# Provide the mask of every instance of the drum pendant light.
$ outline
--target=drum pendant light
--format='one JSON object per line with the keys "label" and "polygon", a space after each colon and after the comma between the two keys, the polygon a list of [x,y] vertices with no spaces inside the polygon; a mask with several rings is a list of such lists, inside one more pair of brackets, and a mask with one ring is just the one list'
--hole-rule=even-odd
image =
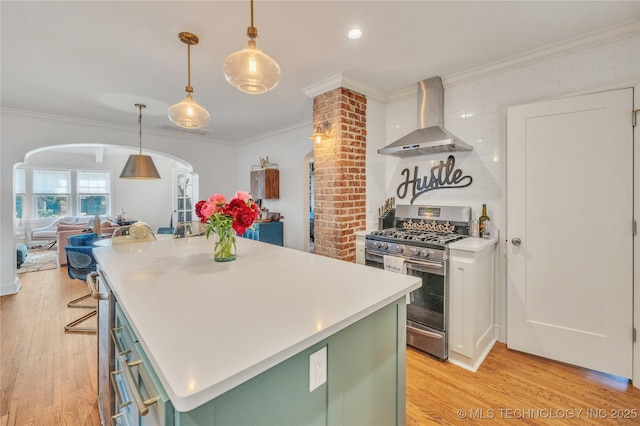
{"label": "drum pendant light", "polygon": [[232,85],[243,92],[251,94],[262,94],[272,89],[278,84],[280,77],[280,68],[275,60],[261,51],[256,45],[255,39],[259,36],[257,29],[254,25],[253,0],[251,0],[251,25],[247,30],[247,34],[249,38],[248,46],[241,50],[231,54],[225,59],[223,68],[226,79]]}
{"label": "drum pendant light", "polygon": [[190,79],[190,46],[198,44],[199,40],[196,35],[188,32],[180,32],[178,36],[180,40],[188,46],[188,84],[186,87],[186,96],[184,100],[170,107],[168,111],[169,119],[175,124],[181,127],[189,129],[195,129],[200,128],[208,124],[210,119],[210,115],[207,110],[202,107],[192,97],[193,90]]}
{"label": "drum pendant light", "polygon": [[134,104],[139,110],[138,124],[139,123],[139,155],[130,155],[128,160],[123,169],[119,177],[126,179],[160,179],[161,177],[151,157],[146,155],[142,155],[142,132],[141,130],[142,116],[141,112],[142,108],[146,108],[146,105],[140,104]]}

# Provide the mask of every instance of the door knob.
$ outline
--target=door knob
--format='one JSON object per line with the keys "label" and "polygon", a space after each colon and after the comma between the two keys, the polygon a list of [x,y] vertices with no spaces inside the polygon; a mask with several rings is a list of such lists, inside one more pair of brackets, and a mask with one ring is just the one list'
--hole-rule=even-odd
{"label": "door knob", "polygon": [[521,244],[521,239],[516,237],[511,240],[512,244],[516,246],[520,246]]}

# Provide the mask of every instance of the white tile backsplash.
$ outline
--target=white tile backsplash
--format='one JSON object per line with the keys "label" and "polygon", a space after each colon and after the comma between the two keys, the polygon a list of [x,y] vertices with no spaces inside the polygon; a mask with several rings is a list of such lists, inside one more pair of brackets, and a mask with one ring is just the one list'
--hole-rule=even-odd
{"label": "white tile backsplash", "polygon": [[[415,200],[414,204],[439,204],[470,205],[473,209],[473,217],[479,216],[482,203],[487,203],[489,216],[498,228],[504,229],[505,182],[506,112],[508,106],[567,96],[613,86],[628,87],[630,82],[640,82],[640,36],[596,47],[460,84],[445,89],[445,127],[450,131],[474,147],[473,151],[454,154],[456,160],[455,167],[474,178],[472,185],[465,188],[448,188],[429,191]],[[401,173],[405,168],[412,170],[418,165],[419,176],[429,176],[432,165],[447,160],[448,153],[399,159],[389,156],[385,156],[386,196],[396,196],[397,187],[403,180]],[[414,98],[386,105],[386,145],[400,138],[417,127],[417,106]],[[410,203],[408,198],[398,203]]]}

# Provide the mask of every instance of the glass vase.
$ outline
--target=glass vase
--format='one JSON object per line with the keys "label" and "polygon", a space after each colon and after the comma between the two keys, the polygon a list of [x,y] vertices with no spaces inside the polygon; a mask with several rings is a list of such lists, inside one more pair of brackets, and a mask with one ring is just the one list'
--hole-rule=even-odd
{"label": "glass vase", "polygon": [[219,262],[226,262],[236,260],[236,244],[234,232],[232,228],[221,227],[215,231],[217,238],[215,239],[214,254],[214,261]]}

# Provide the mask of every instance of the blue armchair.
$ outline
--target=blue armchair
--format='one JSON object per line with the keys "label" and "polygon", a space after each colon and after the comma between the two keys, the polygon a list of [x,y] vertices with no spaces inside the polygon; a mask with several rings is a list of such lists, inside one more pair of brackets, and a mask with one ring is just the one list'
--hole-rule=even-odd
{"label": "blue armchair", "polygon": [[[93,243],[99,239],[98,235],[94,233],[86,233],[68,237],[68,245],[64,247],[67,259],[67,270],[69,278],[80,280],[86,284],[88,275],[97,270],[97,262],[93,255]],[[80,303],[91,296],[91,292],[68,303],[67,306],[71,308],[89,308],[94,310],[66,325],[65,330],[69,332],[82,332],[95,333],[97,328],[85,327],[78,327],[79,324],[92,317],[97,314],[96,305],[94,304],[89,305]]]}

